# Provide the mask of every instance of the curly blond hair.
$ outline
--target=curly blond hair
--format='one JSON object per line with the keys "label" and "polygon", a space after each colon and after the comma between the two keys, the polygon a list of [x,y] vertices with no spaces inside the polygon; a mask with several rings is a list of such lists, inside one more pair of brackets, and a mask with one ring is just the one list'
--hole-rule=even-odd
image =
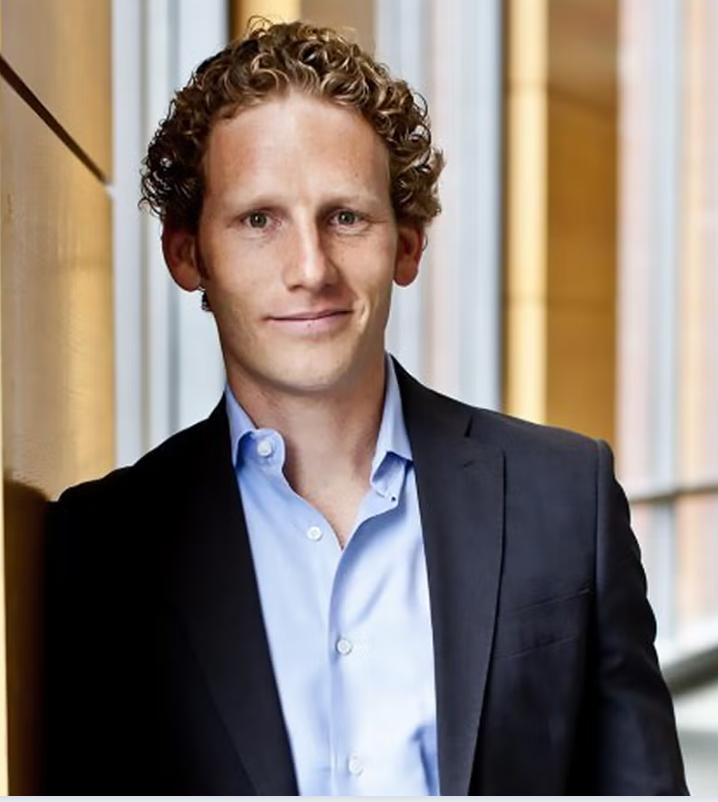
{"label": "curly blond hair", "polygon": [[392,77],[386,67],[375,62],[366,52],[331,29],[300,22],[272,24],[266,20],[254,20],[244,38],[234,42],[198,66],[187,85],[174,95],[167,118],[162,121],[151,142],[142,167],[142,204],[173,226],[196,232],[204,193],[202,163],[210,130],[216,121],[233,117],[240,109],[258,104],[272,95],[294,89],[359,111],[385,143],[389,154],[392,204],[398,221],[424,227],[441,211],[436,185],[443,166],[442,153],[432,146],[426,103],[404,81]]}

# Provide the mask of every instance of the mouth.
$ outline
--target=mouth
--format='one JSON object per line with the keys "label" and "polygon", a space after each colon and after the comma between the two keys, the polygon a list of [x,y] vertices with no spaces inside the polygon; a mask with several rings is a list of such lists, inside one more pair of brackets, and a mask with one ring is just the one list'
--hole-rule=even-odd
{"label": "mouth", "polygon": [[342,316],[350,314],[350,310],[344,309],[328,309],[326,310],[311,311],[294,313],[289,315],[273,316],[272,319],[281,322],[298,322],[298,323],[315,321],[335,317]]}
{"label": "mouth", "polygon": [[293,337],[321,338],[337,334],[345,329],[352,313],[351,309],[341,308],[294,312],[293,314],[272,316],[269,322],[279,330]]}

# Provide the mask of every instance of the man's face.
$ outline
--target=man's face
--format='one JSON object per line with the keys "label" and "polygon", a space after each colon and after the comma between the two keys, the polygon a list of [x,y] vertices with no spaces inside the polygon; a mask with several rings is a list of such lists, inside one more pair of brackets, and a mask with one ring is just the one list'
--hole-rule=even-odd
{"label": "man's face", "polygon": [[382,371],[385,328],[389,312],[392,283],[409,284],[416,276],[421,247],[421,231],[397,224],[391,204],[387,147],[359,114],[325,101],[295,93],[268,100],[216,125],[210,135],[204,165],[206,187],[203,208],[196,238],[178,232],[165,234],[165,253],[176,280],[187,290],[203,284],[217,323],[231,386],[268,393],[315,394],[361,390],[364,380]]}

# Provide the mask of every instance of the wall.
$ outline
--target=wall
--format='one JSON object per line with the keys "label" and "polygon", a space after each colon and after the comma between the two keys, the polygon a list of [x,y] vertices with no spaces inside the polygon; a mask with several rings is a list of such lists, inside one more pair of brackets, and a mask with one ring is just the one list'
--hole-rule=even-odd
{"label": "wall", "polygon": [[506,408],[511,413],[614,440],[617,171],[617,6],[615,0],[511,0],[508,7],[506,104],[508,130],[506,224],[506,278],[505,294],[507,357],[505,377]]}
{"label": "wall", "polygon": [[7,619],[7,774],[11,793],[30,793],[35,789],[39,718],[39,678],[38,627],[40,598],[41,532],[44,498],[56,496],[66,486],[104,473],[114,465],[114,426],[112,325],[111,203],[106,184],[110,177],[111,150],[110,35],[111,0],[2,0],[0,56],[0,140],[2,280],[2,374],[5,588]]}

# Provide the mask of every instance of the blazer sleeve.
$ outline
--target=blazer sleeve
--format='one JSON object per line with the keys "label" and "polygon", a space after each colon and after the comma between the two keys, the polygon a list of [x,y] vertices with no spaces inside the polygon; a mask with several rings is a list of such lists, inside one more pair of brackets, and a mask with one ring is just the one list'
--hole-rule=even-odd
{"label": "blazer sleeve", "polygon": [[[112,682],[112,677],[124,677],[119,667],[112,662],[126,649],[114,649],[114,634],[122,641],[113,622],[122,619],[117,611],[127,608],[137,583],[129,575],[121,543],[131,538],[118,499],[122,499],[125,507],[132,507],[134,498],[122,492],[115,498],[114,489],[124,490],[123,474],[118,471],[108,479],[66,490],[58,501],[47,503],[44,599],[44,710],[41,783],[42,794],[97,794],[118,782],[108,780],[108,766],[120,756],[113,742],[121,743],[121,733],[108,723],[119,720],[115,712],[127,703],[128,687],[125,682]],[[143,729],[137,726],[138,734],[124,743],[126,757]],[[125,773],[129,775],[131,761],[125,758]]]}
{"label": "blazer sleeve", "polygon": [[88,625],[88,610],[100,604],[93,589],[86,582],[88,559],[89,527],[83,515],[76,515],[72,501],[73,493],[68,493],[59,501],[48,503],[46,535],[44,637],[44,715],[41,782],[43,794],[77,794],[86,790],[80,778],[92,775],[95,762],[87,747],[93,736],[88,732],[85,700],[91,693],[99,678],[90,669],[86,656],[90,653],[93,628]]}
{"label": "blazer sleeve", "polygon": [[593,778],[591,793],[603,795],[671,795],[688,794],[670,694],[660,672],[655,648],[656,622],[646,595],[647,585],[640,558],[640,549],[631,529],[629,507],[624,493],[614,477],[612,452],[604,442],[598,442],[597,479],[596,574],[595,578],[596,598],[594,617],[595,634],[591,658],[595,665],[594,681],[597,686],[588,713],[592,723],[584,750],[583,770]]}

